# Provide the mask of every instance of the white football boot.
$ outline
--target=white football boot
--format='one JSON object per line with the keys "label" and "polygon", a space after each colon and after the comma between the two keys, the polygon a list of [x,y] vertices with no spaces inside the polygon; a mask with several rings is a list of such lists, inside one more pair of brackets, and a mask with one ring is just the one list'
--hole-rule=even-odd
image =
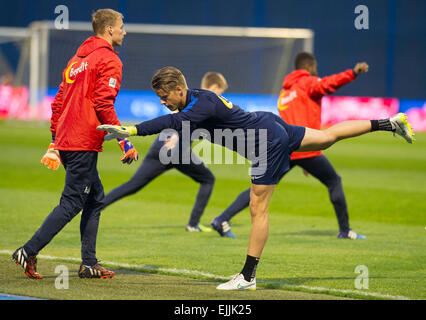
{"label": "white football boot", "polygon": [[396,133],[397,134],[401,136],[409,143],[413,143],[414,140],[415,142],[413,130],[407,119],[407,116],[403,113],[398,113],[389,119],[391,123],[394,134]]}
{"label": "white football boot", "polygon": [[256,290],[256,279],[253,279],[253,281],[246,281],[241,273],[240,273],[236,275],[231,279],[231,280],[225,283],[219,285],[216,289],[219,290]]}

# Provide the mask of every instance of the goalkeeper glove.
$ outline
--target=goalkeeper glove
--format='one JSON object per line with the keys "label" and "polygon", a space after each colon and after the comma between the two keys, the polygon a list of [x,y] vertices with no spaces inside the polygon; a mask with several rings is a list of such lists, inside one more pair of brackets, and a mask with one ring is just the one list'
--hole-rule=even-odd
{"label": "goalkeeper glove", "polygon": [[124,154],[123,155],[120,159],[124,165],[124,163],[130,164],[134,161],[138,161],[138,153],[132,144],[128,139],[117,139],[119,145]]}
{"label": "goalkeeper glove", "polygon": [[45,165],[50,169],[57,170],[61,162],[60,156],[58,150],[55,150],[55,145],[53,141],[49,146],[47,151],[41,160],[41,163]]}
{"label": "goalkeeper glove", "polygon": [[107,140],[111,140],[115,138],[118,139],[128,138],[129,136],[133,136],[137,135],[137,129],[135,126],[131,126],[125,127],[124,126],[112,125],[105,124],[97,127],[97,130],[106,131],[110,132],[110,134],[106,135],[104,139]]}

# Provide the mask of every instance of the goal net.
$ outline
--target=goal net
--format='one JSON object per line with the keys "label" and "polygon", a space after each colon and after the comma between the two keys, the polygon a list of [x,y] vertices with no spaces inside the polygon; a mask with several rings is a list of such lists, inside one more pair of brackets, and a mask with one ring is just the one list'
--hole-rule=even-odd
{"label": "goal net", "polygon": [[[228,92],[238,94],[278,95],[284,76],[292,70],[294,57],[300,51],[313,52],[314,32],[309,29],[230,27],[183,25],[158,25],[125,23],[125,29],[127,33],[122,46],[117,48],[124,66],[121,91],[119,96],[123,96],[123,91],[142,92],[152,91],[150,86],[151,78],[155,71],[165,66],[174,66],[184,72],[189,88],[199,88],[202,76],[209,71],[221,72],[228,81],[229,87]],[[93,35],[91,22],[69,22],[69,29],[56,29],[53,21],[33,22],[22,37],[20,65],[26,67],[27,79],[22,83],[29,87],[29,105],[46,109],[46,95],[51,96],[55,94],[62,79],[62,72],[69,60],[84,40]],[[139,109],[142,108],[139,100]]]}

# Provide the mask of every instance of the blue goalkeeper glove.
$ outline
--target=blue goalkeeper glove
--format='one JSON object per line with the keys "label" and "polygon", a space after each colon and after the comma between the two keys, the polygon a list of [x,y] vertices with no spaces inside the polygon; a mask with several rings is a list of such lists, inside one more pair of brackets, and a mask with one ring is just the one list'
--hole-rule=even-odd
{"label": "blue goalkeeper glove", "polygon": [[117,139],[118,143],[120,147],[123,152],[123,156],[120,159],[124,165],[124,163],[130,164],[134,161],[138,161],[138,153],[132,144],[128,139]]}

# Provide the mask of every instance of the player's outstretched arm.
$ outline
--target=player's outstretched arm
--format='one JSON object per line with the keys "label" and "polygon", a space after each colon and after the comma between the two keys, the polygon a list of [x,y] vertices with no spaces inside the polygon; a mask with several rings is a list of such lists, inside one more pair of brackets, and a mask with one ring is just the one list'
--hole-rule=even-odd
{"label": "player's outstretched arm", "polygon": [[196,103],[191,109],[186,112],[181,112],[165,115],[149,120],[140,123],[135,126],[127,126],[104,124],[97,127],[97,129],[109,132],[110,134],[106,135],[104,139],[109,140],[119,138],[126,138],[137,135],[143,136],[156,134],[161,132],[162,130],[167,129],[181,130],[184,122],[187,121],[193,123],[199,123],[215,115],[215,105],[209,101],[203,101],[203,103]]}

